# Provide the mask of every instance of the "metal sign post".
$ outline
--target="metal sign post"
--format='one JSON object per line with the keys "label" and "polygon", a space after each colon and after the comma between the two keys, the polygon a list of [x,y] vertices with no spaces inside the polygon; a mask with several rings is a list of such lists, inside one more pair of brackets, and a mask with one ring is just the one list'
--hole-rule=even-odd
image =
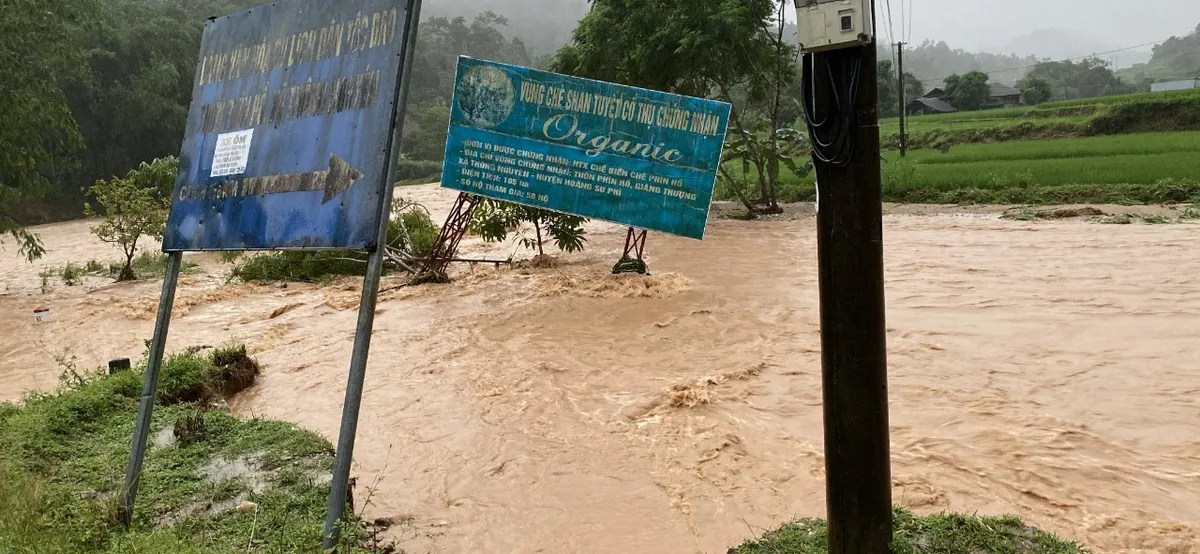
{"label": "metal sign post", "polygon": [[151,344],[142,394],[140,398],[139,409],[132,442],[131,454],[128,460],[121,499],[118,509],[118,521],[127,528],[132,520],[132,511],[135,503],[140,474],[148,439],[150,425],[164,353],[164,349],[181,265],[182,252],[173,252],[168,255],[167,265],[154,333]]}
{"label": "metal sign post", "polygon": [[131,523],[182,256],[184,251],[360,249],[370,253],[354,348],[325,541],[336,540],[336,523],[342,513],[378,289],[407,85],[421,0],[294,0],[272,3],[210,20],[204,31],[177,178],[163,242],[169,260],[119,512],[123,524]]}
{"label": "metal sign post", "polygon": [[387,149],[389,156],[386,173],[381,185],[384,191],[383,198],[377,209],[377,235],[380,239],[370,253],[361,300],[340,428],[331,488],[323,536],[323,548],[327,550],[335,546],[339,530],[337,526],[346,504],[350,472],[373,326],[384,259],[389,217],[395,179],[395,161],[398,155],[409,80],[416,41],[416,30],[422,0],[408,0],[403,37],[405,44],[400,61],[401,69],[396,76],[395,91],[392,103],[394,109]]}

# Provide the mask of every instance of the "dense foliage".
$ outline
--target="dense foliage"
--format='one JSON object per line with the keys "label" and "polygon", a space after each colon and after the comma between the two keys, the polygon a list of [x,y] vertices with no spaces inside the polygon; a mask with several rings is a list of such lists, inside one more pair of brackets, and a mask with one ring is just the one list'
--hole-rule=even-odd
{"label": "dense foliage", "polygon": [[990,96],[990,89],[988,85],[988,75],[978,71],[972,71],[962,75],[952,75],[946,78],[945,92],[950,103],[958,109],[968,111],[980,109]]}
{"label": "dense foliage", "polygon": [[1127,94],[1141,91],[1143,87],[1125,82],[1115,75],[1109,66],[1109,62],[1098,58],[1087,58],[1079,61],[1043,62],[1039,64],[1030,71],[1020,85],[1030,80],[1040,80],[1049,84],[1052,94],[1051,98],[1057,100],[1087,98],[1109,95]]}
{"label": "dense foliage", "polygon": [[50,191],[55,181],[70,170],[70,163],[83,145],[83,140],[60,82],[79,78],[82,72],[81,49],[74,38],[87,29],[94,17],[92,2],[76,0],[1,0],[0,5],[0,99],[0,113],[4,120],[0,126],[0,241],[7,234],[17,241],[20,253],[31,261],[41,256],[44,251],[36,237],[20,228],[21,210]]}

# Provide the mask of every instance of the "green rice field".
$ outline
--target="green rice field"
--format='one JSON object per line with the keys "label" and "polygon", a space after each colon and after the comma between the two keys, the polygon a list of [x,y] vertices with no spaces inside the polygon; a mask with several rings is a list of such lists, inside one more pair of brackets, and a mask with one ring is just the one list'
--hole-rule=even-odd
{"label": "green rice field", "polygon": [[[1030,123],[1041,125],[1070,124],[1085,124],[1098,114],[1103,113],[1116,105],[1168,101],[1182,101],[1200,97],[1200,90],[1185,90],[1159,93],[1149,93],[1103,97],[1055,102],[1029,107],[912,116],[907,119],[908,132],[914,134],[932,131],[999,129]],[[886,136],[899,133],[899,118],[888,118],[880,121],[881,135]]]}
{"label": "green rice field", "polygon": [[1179,132],[994,143],[955,146],[947,153],[931,150],[913,150],[903,162],[896,152],[885,153],[885,164],[911,163],[912,186],[942,190],[961,188],[1001,188],[1013,186],[1053,186],[1079,184],[1147,184],[1169,179],[1200,181],[1200,132]]}
{"label": "green rice field", "polygon": [[[946,154],[936,150],[914,150],[902,159],[897,152],[884,152],[882,171],[885,201],[959,201],[1010,203],[1105,202],[1133,203],[1194,200],[1200,191],[1200,132],[1193,131],[955,145]],[[780,201],[806,201],[814,198],[813,175],[799,177],[785,170],[781,176]],[[732,195],[719,183],[717,197],[732,200]],[[738,164],[729,168],[736,177],[742,177]]]}

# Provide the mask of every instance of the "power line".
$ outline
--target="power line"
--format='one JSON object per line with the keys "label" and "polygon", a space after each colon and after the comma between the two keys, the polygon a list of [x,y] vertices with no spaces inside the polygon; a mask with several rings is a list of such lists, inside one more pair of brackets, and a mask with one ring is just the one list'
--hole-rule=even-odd
{"label": "power line", "polygon": [[[1002,73],[1037,67],[1045,63],[1059,63],[1063,62],[1081,60],[1124,51],[1161,44],[1167,39],[1157,41],[1108,51],[1104,52],[1094,53],[1082,56],[1057,60],[1046,60],[1035,64],[988,71],[989,75],[996,73]],[[924,84],[944,81],[949,75],[934,79],[926,79],[920,80]]]}
{"label": "power line", "polygon": [[894,31],[894,25],[890,0],[885,0],[885,2],[887,13],[887,23],[885,27],[888,37],[889,47],[893,63],[891,67],[895,68],[897,64],[897,60],[895,51],[893,48],[896,37]]}
{"label": "power line", "polygon": [[[885,0],[885,2],[887,13],[887,22],[886,29],[889,43],[894,43],[895,41],[894,25],[890,0]],[[893,56],[893,62],[895,62],[894,55]]]}
{"label": "power line", "polygon": [[916,0],[908,0],[908,25],[905,42],[911,43],[914,4],[916,3]]}

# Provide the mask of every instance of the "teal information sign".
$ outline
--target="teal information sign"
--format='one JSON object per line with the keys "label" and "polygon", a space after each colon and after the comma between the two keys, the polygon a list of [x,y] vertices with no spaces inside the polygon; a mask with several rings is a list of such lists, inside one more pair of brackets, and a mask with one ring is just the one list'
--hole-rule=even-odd
{"label": "teal information sign", "polygon": [[500,200],[693,238],[703,239],[731,108],[725,103],[573,77],[460,56],[459,61],[441,186]]}

